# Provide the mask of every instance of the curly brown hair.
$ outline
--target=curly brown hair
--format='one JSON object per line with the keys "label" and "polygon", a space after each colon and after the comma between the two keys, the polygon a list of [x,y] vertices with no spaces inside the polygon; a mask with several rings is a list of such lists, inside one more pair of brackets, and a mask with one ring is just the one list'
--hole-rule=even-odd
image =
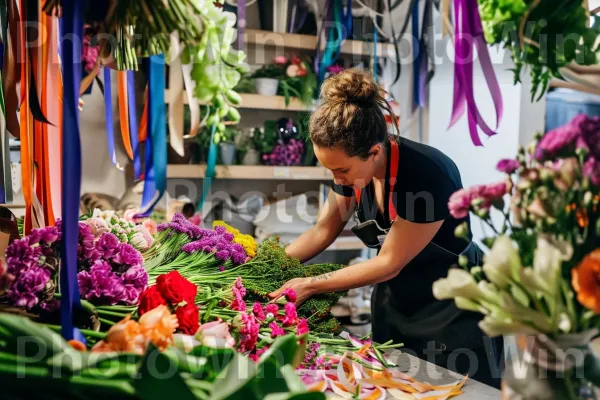
{"label": "curly brown hair", "polygon": [[396,129],[399,131],[395,115],[386,100],[386,91],[378,85],[370,72],[362,69],[353,68],[345,70],[326,79],[321,86],[319,104],[311,116],[309,123],[310,138],[316,146],[330,148],[342,148],[349,157],[357,156],[363,159],[368,158],[372,145],[379,143],[387,144],[388,140],[387,126],[382,109],[390,113]]}

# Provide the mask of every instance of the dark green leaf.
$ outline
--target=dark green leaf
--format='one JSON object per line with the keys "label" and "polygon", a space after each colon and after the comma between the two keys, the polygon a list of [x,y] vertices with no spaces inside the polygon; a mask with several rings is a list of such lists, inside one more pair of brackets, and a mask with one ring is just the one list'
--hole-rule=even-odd
{"label": "dark green leaf", "polygon": [[298,346],[296,335],[292,333],[284,336],[277,337],[275,341],[267,351],[263,353],[258,363],[271,359],[275,359],[281,366],[288,364],[292,364],[296,358],[296,355],[299,349],[299,344]]}
{"label": "dark green leaf", "polygon": [[585,360],[584,367],[584,373],[585,379],[591,382],[595,387],[600,387],[600,359],[595,357],[593,354],[588,354]]}
{"label": "dark green leaf", "polygon": [[228,365],[226,369],[221,372],[214,384],[215,389],[211,394],[210,398],[214,400],[228,399],[232,400],[237,399],[244,400],[256,398],[255,387],[255,378],[257,374],[257,368],[253,361],[241,354],[235,353],[232,360]]}
{"label": "dark green leaf", "polygon": [[172,361],[169,357],[163,354],[154,346],[150,344],[147,350],[139,370],[137,379],[134,379],[133,384],[139,397],[146,400],[165,398],[171,398],[181,400],[195,400],[195,397],[178,371],[178,365]]}
{"label": "dark green leaf", "polygon": [[280,368],[281,374],[285,380],[288,387],[291,392],[302,392],[306,391],[306,385],[302,381],[291,365],[286,365]]}
{"label": "dark green leaf", "polygon": [[40,359],[46,359],[71,347],[60,336],[41,324],[36,323],[26,318],[12,314],[0,314],[0,326],[11,334],[5,337],[6,347],[2,350],[24,357],[30,357]]}

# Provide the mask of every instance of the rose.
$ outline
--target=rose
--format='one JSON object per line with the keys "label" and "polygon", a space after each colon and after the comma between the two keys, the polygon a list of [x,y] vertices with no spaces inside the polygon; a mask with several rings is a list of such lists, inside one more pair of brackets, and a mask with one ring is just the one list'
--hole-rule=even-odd
{"label": "rose", "polygon": [[170,272],[159,276],[156,281],[158,290],[165,299],[170,303],[174,305],[184,301],[188,303],[194,303],[197,292],[197,287],[193,284],[184,278],[176,271],[172,271]]}
{"label": "rose", "polygon": [[158,290],[156,285],[155,285],[148,288],[141,294],[138,308],[138,312],[140,316],[153,309],[161,305],[166,305],[166,301],[163,297]]}
{"label": "rose", "polygon": [[88,219],[84,221],[90,228],[92,234],[97,238],[101,236],[101,235],[105,233],[110,232],[110,229],[107,222],[104,220],[100,218],[88,218]]}
{"label": "rose", "polygon": [[198,331],[199,327],[199,314],[198,309],[196,305],[192,303],[188,303],[184,306],[181,306],[176,309],[175,314],[178,320],[178,330],[185,334],[194,335]]}
{"label": "rose", "polygon": [[157,224],[154,220],[150,219],[147,219],[142,222],[142,226],[145,227],[149,234],[152,235],[156,234],[158,229],[157,228]]}
{"label": "rose", "polygon": [[283,56],[278,56],[274,58],[274,63],[276,64],[283,65],[287,64],[288,60],[287,57]]}
{"label": "rose", "polygon": [[498,163],[496,167],[497,170],[504,173],[511,174],[517,171],[520,166],[520,162],[518,160],[512,159],[503,159],[498,162]]}

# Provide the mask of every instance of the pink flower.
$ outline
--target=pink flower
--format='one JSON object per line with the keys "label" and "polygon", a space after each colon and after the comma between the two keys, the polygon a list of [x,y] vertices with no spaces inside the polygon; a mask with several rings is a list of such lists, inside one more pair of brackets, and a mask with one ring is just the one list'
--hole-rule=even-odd
{"label": "pink flower", "polygon": [[189,222],[195,225],[199,226],[201,223],[201,218],[200,214],[196,213],[188,219]]}
{"label": "pink flower", "polygon": [[253,306],[253,310],[252,311],[255,317],[260,321],[264,321],[265,319],[265,315],[262,307],[260,303],[259,302],[255,302]]}
{"label": "pink flower", "polygon": [[235,344],[235,339],[231,335],[229,329],[229,324],[226,323],[219,319],[219,320],[207,323],[201,325],[196,335],[198,337],[202,338],[201,342],[203,345],[211,347],[225,347],[232,348]]}
{"label": "pink flower", "polygon": [[124,219],[131,222],[137,222],[135,218],[135,217],[139,212],[139,210],[135,209],[127,209],[123,214],[123,219]]}
{"label": "pink flower", "polygon": [[277,316],[279,307],[278,306],[277,304],[272,303],[265,305],[265,309],[266,317],[269,318],[273,318],[273,317]]}
{"label": "pink flower", "polygon": [[296,332],[298,336],[301,336],[308,333],[309,331],[307,320],[303,318],[304,319],[301,319],[297,326],[297,332]]}
{"label": "pink flower", "polygon": [[291,64],[293,65],[289,65],[286,70],[286,75],[290,77],[291,78],[297,77],[299,73],[299,68],[297,65]]}
{"label": "pink flower", "polygon": [[491,202],[500,199],[505,195],[507,190],[505,181],[496,183],[490,184],[486,186],[483,194],[484,200]]}
{"label": "pink flower", "polygon": [[253,350],[255,347],[257,342],[260,325],[253,316],[242,312],[241,317],[241,324],[239,328],[239,352],[247,352]]}
{"label": "pink flower", "polygon": [[154,220],[147,218],[149,219],[145,219],[142,223],[142,226],[145,227],[148,232],[152,235],[156,234],[157,232],[157,224]]}
{"label": "pink flower", "polygon": [[584,175],[589,178],[592,184],[596,186],[600,186],[600,161],[593,157],[590,157],[584,165]]}
{"label": "pink flower", "polygon": [[288,302],[285,306],[285,316],[282,322],[284,327],[285,326],[292,326],[297,324],[298,322],[298,317],[296,307],[294,303],[290,302]]}
{"label": "pink flower", "polygon": [[515,172],[520,166],[520,162],[518,160],[512,159],[503,159],[498,162],[498,163],[496,167],[497,170],[504,173],[511,174]]}
{"label": "pink flower", "polygon": [[289,289],[285,289],[283,293],[288,301],[293,302],[295,302],[297,298],[296,292],[291,288],[287,288]]}
{"label": "pink flower", "polygon": [[456,219],[462,219],[468,216],[471,205],[471,196],[465,189],[461,189],[456,192],[452,194],[449,200],[448,205],[449,210],[451,215]]}
{"label": "pink flower", "polygon": [[275,64],[284,65],[288,63],[288,61],[287,57],[283,56],[278,56],[274,58],[274,62]]}
{"label": "pink flower", "polygon": [[271,328],[271,336],[272,338],[276,338],[277,336],[281,336],[285,335],[285,331],[279,326],[274,322],[271,322],[269,325],[270,330]]}
{"label": "pink flower", "polygon": [[248,355],[248,356],[252,361],[257,362],[258,362],[261,355],[268,350],[269,346],[266,346],[260,349],[256,349],[255,351]]}
{"label": "pink flower", "polygon": [[239,311],[243,312],[246,311],[246,304],[244,300],[239,291],[238,292],[234,286],[233,290],[234,298],[231,304],[230,303],[230,308],[235,311]]}
{"label": "pink flower", "polygon": [[240,277],[238,277],[235,282],[234,287],[238,290],[242,297],[245,297],[246,293],[246,290],[242,283],[242,278]]}

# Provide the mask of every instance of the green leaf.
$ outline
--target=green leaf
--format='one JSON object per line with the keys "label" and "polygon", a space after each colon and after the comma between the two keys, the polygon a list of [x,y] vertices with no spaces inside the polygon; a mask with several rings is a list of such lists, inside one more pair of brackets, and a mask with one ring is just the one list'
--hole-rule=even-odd
{"label": "green leaf", "polygon": [[295,392],[302,392],[306,391],[306,385],[302,381],[291,365],[284,365],[280,370],[283,377],[290,391]]}
{"label": "green leaf", "polygon": [[596,358],[593,354],[588,354],[585,359],[584,364],[584,375],[585,379],[591,382],[595,387],[600,387],[600,358]]}
{"label": "green leaf", "polygon": [[60,336],[41,324],[36,323],[24,317],[8,313],[0,315],[0,328],[5,331],[9,331],[9,335],[4,338],[5,344],[2,348],[3,351],[18,354],[23,357],[46,359],[71,347]]}
{"label": "green leaf", "polygon": [[[298,346],[296,335],[292,333],[284,336],[277,337],[275,341],[271,346],[260,358],[259,363],[263,362],[269,359],[275,359],[282,366],[288,364],[292,364],[297,358],[296,356],[299,350],[299,344]],[[296,367],[298,366],[294,365],[292,366]]]}
{"label": "green leaf", "polygon": [[281,365],[273,358],[271,358],[259,364],[258,371],[255,381],[255,387],[257,392],[258,398],[262,398],[271,393],[289,392],[290,390],[280,370]]}
{"label": "green leaf", "polygon": [[204,357],[198,357],[191,355],[187,354],[183,351],[179,349],[171,347],[164,351],[163,354],[171,359],[172,362],[179,366],[179,372],[186,372],[194,374],[202,372],[207,363],[207,359]]}
{"label": "green leaf", "polygon": [[257,372],[257,366],[247,357],[236,352],[233,358],[225,370],[221,372],[214,384],[215,389],[211,394],[210,398],[214,400],[229,399],[238,399],[243,400],[255,398],[254,382]]}
{"label": "green leaf", "polygon": [[140,378],[133,381],[134,388],[141,399],[148,400],[163,398],[172,398],[180,400],[195,400],[195,396],[179,373],[179,367],[169,357],[158,350],[154,345],[150,344],[148,347],[141,365],[138,371]]}

